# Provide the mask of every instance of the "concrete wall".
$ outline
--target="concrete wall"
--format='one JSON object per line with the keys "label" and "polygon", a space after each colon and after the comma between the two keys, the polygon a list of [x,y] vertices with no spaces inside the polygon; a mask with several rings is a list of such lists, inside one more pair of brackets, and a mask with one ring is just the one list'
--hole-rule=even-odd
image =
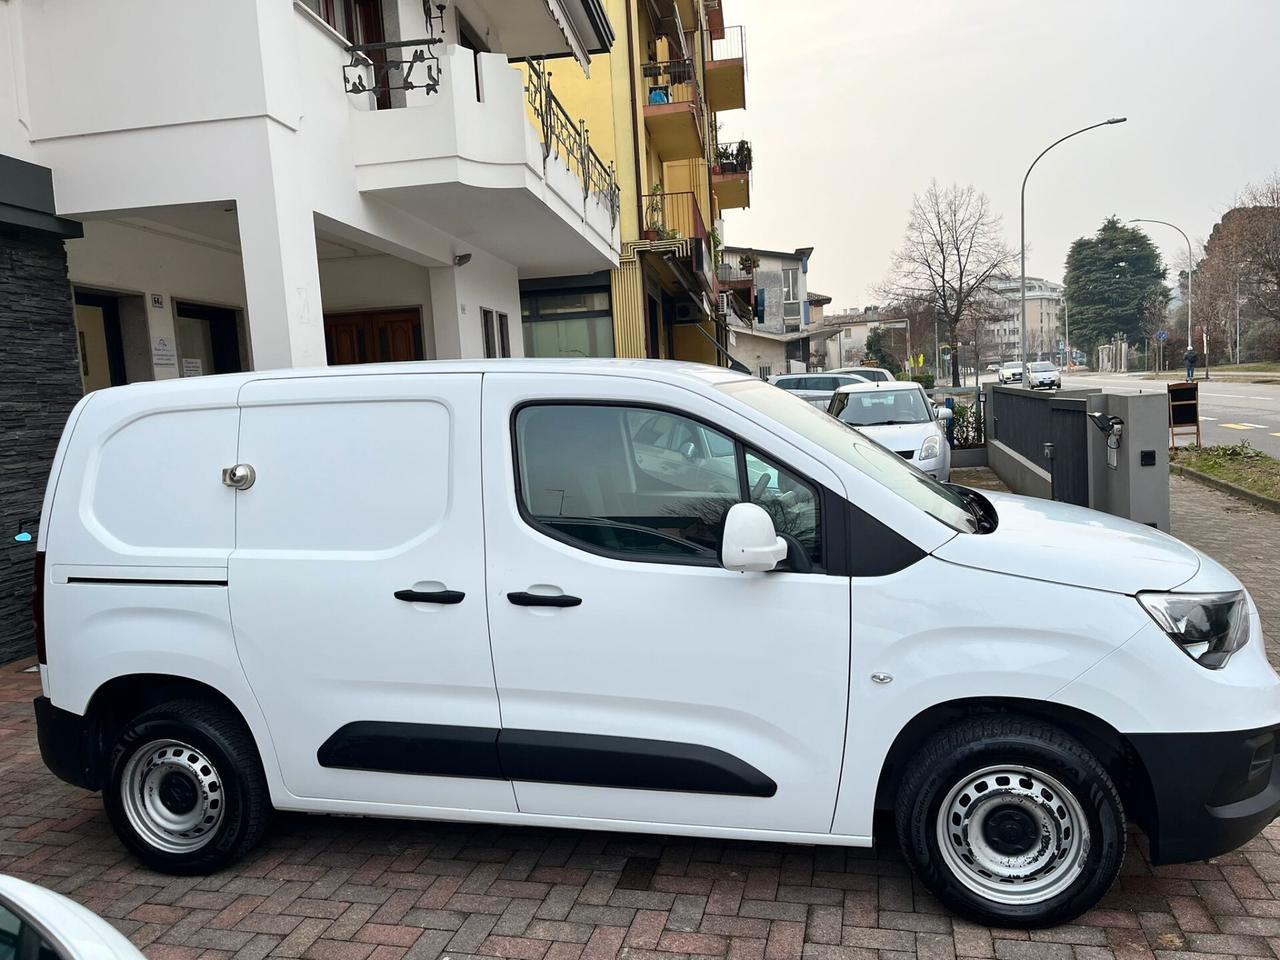
{"label": "concrete wall", "polygon": [[[1162,391],[1136,395],[1104,394],[1091,399],[1090,406],[1124,421],[1123,431],[1116,454],[1116,468],[1108,467],[1106,437],[1100,430],[1090,429],[1091,490],[1094,508],[1157,527],[1167,532],[1170,528],[1169,517],[1168,404],[1167,397]],[[1143,450],[1154,458],[1154,463],[1143,467],[1140,460]]]}
{"label": "concrete wall", "polygon": [[28,231],[0,227],[0,386],[0,640],[0,663],[32,653],[33,641],[30,600],[36,541],[21,543],[14,541],[24,520],[26,530],[35,535],[49,469],[66,419],[82,392],[66,260],[61,241]]}

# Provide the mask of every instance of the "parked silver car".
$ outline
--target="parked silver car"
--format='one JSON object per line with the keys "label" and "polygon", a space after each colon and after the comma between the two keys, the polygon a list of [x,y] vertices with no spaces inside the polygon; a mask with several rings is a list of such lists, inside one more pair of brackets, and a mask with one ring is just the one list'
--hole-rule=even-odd
{"label": "parked silver car", "polygon": [[827,373],[779,374],[769,378],[770,383],[802,398],[821,409],[826,410],[832,397],[839,388],[852,384],[868,382],[868,378],[857,373]]}
{"label": "parked silver car", "polygon": [[1061,374],[1059,369],[1053,362],[1039,361],[1028,364],[1028,385],[1032,390],[1042,387],[1053,388],[1061,388]]}
{"label": "parked silver car", "polygon": [[829,372],[837,374],[854,374],[870,382],[893,382],[897,379],[892,372],[882,367],[858,366],[837,368]]}

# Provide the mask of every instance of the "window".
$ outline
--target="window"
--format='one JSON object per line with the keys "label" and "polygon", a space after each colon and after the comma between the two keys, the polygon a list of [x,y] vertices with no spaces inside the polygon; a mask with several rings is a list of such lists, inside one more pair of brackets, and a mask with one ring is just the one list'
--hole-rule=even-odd
{"label": "window", "polygon": [[908,389],[842,393],[836,394],[830,413],[843,422],[856,427],[895,424],[908,424],[923,423],[934,419],[927,398],[921,389]]}
{"label": "window", "polygon": [[883,485],[916,507],[956,530],[973,533],[977,531],[976,521],[963,498],[902,459],[839,420],[784,391],[770,390],[758,381],[748,379],[724,383],[719,389],[750,406],[767,417],[794,430]]}
{"label": "window", "polygon": [[4,906],[0,904],[0,960],[59,960],[59,954],[34,926],[23,919]]}
{"label": "window", "polygon": [[485,357],[491,359],[497,356],[496,334],[494,324],[494,312],[486,307],[481,309],[484,352]]}
{"label": "window", "polygon": [[791,472],[712,427],[670,411],[634,406],[570,404],[534,404],[520,409],[515,420],[519,498],[526,520],[550,535],[584,549],[643,562],[676,562],[712,566],[718,563],[719,538],[724,515],[732,504],[747,501],[758,502],[774,516],[779,535],[794,538],[794,547],[816,563],[820,555],[817,489]]}
{"label": "window", "polygon": [[799,268],[783,268],[783,313],[784,319],[798,319],[801,315],[801,310],[799,288]]}
{"label": "window", "polygon": [[615,354],[610,292],[607,288],[593,290],[530,292],[522,293],[523,336],[526,357],[611,357]]}

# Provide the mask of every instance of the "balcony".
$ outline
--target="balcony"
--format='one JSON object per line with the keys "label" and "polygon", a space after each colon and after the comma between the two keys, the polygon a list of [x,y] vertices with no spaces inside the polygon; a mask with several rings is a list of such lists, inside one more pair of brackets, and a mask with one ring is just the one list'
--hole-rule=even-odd
{"label": "balcony", "polygon": [[734,209],[750,207],[750,196],[752,161],[751,143],[743,140],[717,146],[711,173],[712,186],[720,209]]}
{"label": "balcony", "polygon": [[351,62],[344,68],[344,83],[353,109],[349,112],[358,189],[463,239],[476,243],[530,275],[595,271],[617,265],[619,192],[614,174],[591,147],[584,124],[573,121],[551,89],[547,76],[531,61],[524,76],[500,54],[477,54],[465,47],[418,41],[350,47]]}
{"label": "balcony", "polygon": [[697,79],[696,65],[691,58],[678,60],[646,63],[643,67],[645,124],[652,147],[664,162],[704,157],[706,149],[704,135],[705,125],[702,94]]}
{"label": "balcony", "polygon": [[711,46],[711,56],[706,63],[707,100],[710,110],[718,112],[744,108],[747,70],[745,32],[743,26],[734,26],[726,29],[722,38],[713,40]]}
{"label": "balcony", "polygon": [[754,283],[754,273],[743,268],[736,262],[723,262],[718,269],[717,276],[720,287],[728,289],[751,291]]}
{"label": "balcony", "polygon": [[723,39],[725,35],[725,27],[722,0],[704,0],[704,8],[706,13],[708,29],[713,40]]}
{"label": "balcony", "polygon": [[675,254],[690,261],[694,271],[700,275],[708,290],[715,289],[710,237],[694,192],[656,193],[642,195],[644,222],[643,239],[652,245],[670,249]]}

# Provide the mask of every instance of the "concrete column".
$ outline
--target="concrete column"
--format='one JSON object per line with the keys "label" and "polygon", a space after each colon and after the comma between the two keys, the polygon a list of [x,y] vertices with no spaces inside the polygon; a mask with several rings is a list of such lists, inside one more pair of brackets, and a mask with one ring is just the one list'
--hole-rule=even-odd
{"label": "concrete column", "polygon": [[481,312],[487,308],[507,315],[511,356],[523,357],[523,346],[518,275],[511,264],[478,250],[472,250],[472,260],[463,266],[435,268],[429,271],[437,359],[466,359],[483,358],[485,354]]}
{"label": "concrete column", "polygon": [[247,305],[247,319],[253,367],[257,370],[293,367],[323,366],[327,363],[313,211],[295,193],[286,174],[273,163],[274,181],[262,194],[238,199],[238,215]]}

